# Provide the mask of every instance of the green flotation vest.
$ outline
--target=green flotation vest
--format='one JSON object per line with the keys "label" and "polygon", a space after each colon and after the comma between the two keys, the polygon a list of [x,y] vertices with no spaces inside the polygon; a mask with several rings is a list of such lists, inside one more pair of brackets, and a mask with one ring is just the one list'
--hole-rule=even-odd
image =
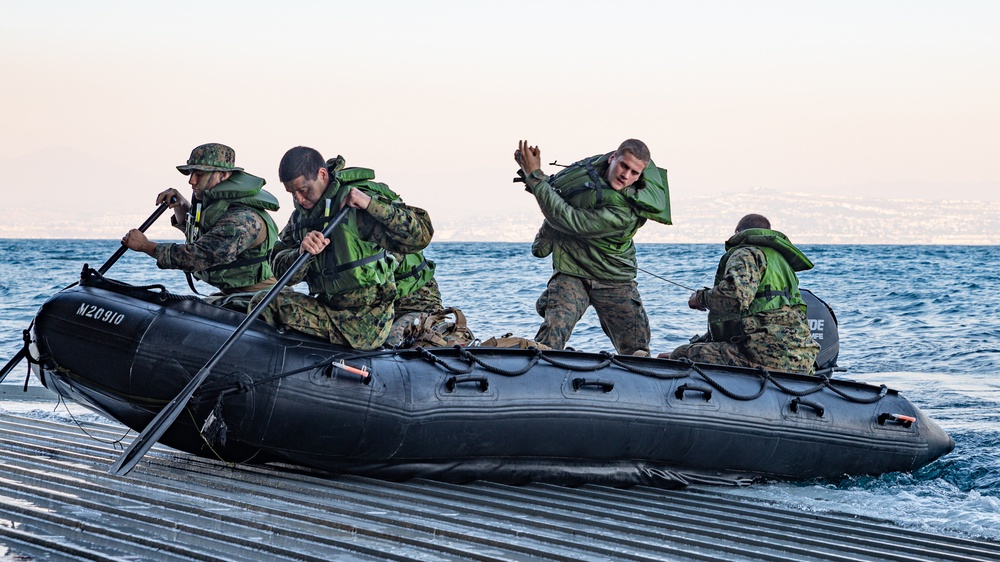
{"label": "green flotation vest", "polygon": [[584,159],[569,166],[549,178],[549,184],[568,202],[579,208],[594,208],[616,195],[642,217],[668,225],[672,224],[671,219],[667,170],[657,167],[651,160],[644,170],[642,176],[632,185],[620,191],[612,189],[605,178],[610,165],[609,160],[613,152]]}
{"label": "green flotation vest", "polygon": [[723,280],[727,263],[734,251],[742,247],[755,246],[765,254],[766,266],[758,286],[758,291],[747,310],[739,313],[720,313],[710,311],[708,319],[710,333],[713,341],[736,341],[744,335],[743,319],[768,310],[774,310],[787,305],[798,306],[805,314],[806,306],[798,287],[798,281],[795,272],[812,269],[813,263],[780,232],[768,229],[748,229],[738,233],[726,241],[726,252],[720,260],[715,278],[715,286]]}
{"label": "green flotation vest", "polygon": [[397,287],[396,299],[408,296],[427,284],[433,278],[435,270],[435,263],[425,258],[422,252],[407,254],[399,261],[394,275]]}
{"label": "green flotation vest", "polygon": [[[396,253],[395,269],[393,273],[397,288],[396,299],[402,298],[411,294],[428,283],[433,278],[435,271],[435,262],[426,259],[421,251],[414,253],[402,255],[401,260]],[[338,157],[327,162],[329,169],[336,170],[335,175],[341,181],[369,180],[374,178],[374,171],[362,168],[343,168],[343,157]],[[368,181],[364,190],[370,195],[378,194],[386,202],[402,201],[400,196],[383,183]]]}
{"label": "green flotation vest", "polygon": [[[310,293],[322,299],[363,287],[383,284],[393,279],[393,258],[376,244],[362,239],[358,230],[357,209],[351,209],[330,236],[330,242],[325,251],[314,257],[309,264],[310,274],[306,277]],[[356,188],[375,198],[388,199],[383,193],[389,188],[383,184],[371,181],[375,176],[375,171],[365,168],[341,168],[343,159],[333,159],[327,162],[331,180],[321,199],[308,212],[297,204],[290,220],[290,230],[295,243],[300,244],[307,233],[313,230],[322,230],[339,209],[351,188]]]}
{"label": "green flotation vest", "polygon": [[273,195],[262,188],[266,180],[241,171],[233,173],[229,178],[203,193],[199,211],[197,207],[192,220],[185,225],[186,242],[190,244],[197,240],[202,232],[210,231],[231,206],[242,206],[250,208],[264,221],[267,231],[266,240],[261,244],[239,253],[233,262],[212,267],[203,271],[193,272],[193,276],[224,291],[254,285],[274,276],[268,261],[270,252],[278,237],[278,229],[268,211],[279,210],[279,203]]}

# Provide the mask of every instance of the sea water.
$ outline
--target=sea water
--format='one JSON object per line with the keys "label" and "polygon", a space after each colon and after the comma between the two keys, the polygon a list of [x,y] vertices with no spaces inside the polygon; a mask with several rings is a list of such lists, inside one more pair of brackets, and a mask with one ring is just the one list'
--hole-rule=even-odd
{"label": "sea water", "polygon": [[[839,365],[849,370],[836,376],[885,385],[898,390],[935,420],[956,440],[956,450],[914,473],[847,478],[841,480],[757,485],[736,492],[752,501],[775,502],[807,512],[838,511],[894,520],[906,527],[947,534],[1000,540],[1000,296],[995,266],[1000,260],[1000,246],[859,246],[802,246],[817,267],[800,275],[800,282],[834,309],[840,332]],[[550,260],[532,258],[528,243],[433,243],[424,253],[437,264],[437,276],[446,305],[463,309],[472,330],[482,339],[507,334],[533,338],[540,321],[534,306],[551,273]],[[0,361],[5,362],[21,348],[22,334],[40,305],[51,295],[77,280],[84,263],[99,268],[120,245],[115,240],[0,240]],[[652,325],[652,353],[669,351],[705,329],[706,314],[686,307],[690,290],[712,284],[722,245],[639,244],[639,288]],[[159,270],[148,256],[129,251],[109,271],[107,276],[136,285],[160,284],[175,293],[191,293],[181,272]],[[614,350],[591,310],[575,329],[568,345],[585,351]],[[26,370],[23,364],[6,379],[9,384],[23,384]],[[197,282],[198,291],[208,294],[212,288]]]}

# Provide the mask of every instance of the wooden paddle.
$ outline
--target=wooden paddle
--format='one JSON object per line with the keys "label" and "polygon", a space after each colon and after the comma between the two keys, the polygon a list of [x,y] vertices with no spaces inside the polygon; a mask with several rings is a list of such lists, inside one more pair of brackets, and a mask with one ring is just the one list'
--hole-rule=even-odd
{"label": "wooden paddle", "polygon": [[[252,323],[274,299],[312,255],[303,251],[292,265],[268,291],[266,295],[239,325],[234,332],[219,349],[171,402],[158,413],[109,469],[109,474],[121,476],[127,474],[159,439],[182,412],[194,393],[236,341],[249,328]],[[334,229],[344,218],[351,207],[344,207],[322,231],[324,237],[329,238]]]}
{"label": "wooden paddle", "polygon": [[[8,374],[27,354],[27,344],[25,344],[3,368],[0,372],[0,381],[1,383]],[[170,202],[164,202],[156,209],[150,217],[138,227],[139,231],[144,232],[162,215],[169,206]],[[123,244],[98,270],[102,275],[108,271],[126,252],[129,249]],[[68,289],[79,283],[77,281],[65,288]]]}

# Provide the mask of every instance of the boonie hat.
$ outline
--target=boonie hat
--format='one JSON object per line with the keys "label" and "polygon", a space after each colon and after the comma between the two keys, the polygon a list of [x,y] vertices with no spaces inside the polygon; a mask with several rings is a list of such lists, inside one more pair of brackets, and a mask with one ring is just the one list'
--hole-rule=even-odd
{"label": "boonie hat", "polygon": [[182,174],[189,175],[193,170],[215,172],[240,171],[244,169],[235,166],[235,151],[231,147],[218,143],[207,143],[194,148],[186,164],[176,167]]}

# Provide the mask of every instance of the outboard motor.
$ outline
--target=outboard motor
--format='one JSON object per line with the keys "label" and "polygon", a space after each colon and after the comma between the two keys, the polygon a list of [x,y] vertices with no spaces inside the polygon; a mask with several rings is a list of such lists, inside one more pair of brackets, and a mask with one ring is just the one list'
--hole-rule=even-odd
{"label": "outboard motor", "polygon": [[799,287],[802,298],[807,306],[807,315],[810,331],[813,338],[821,346],[821,350],[816,359],[816,371],[835,368],[839,352],[839,335],[836,317],[831,307],[825,302],[806,289]]}

